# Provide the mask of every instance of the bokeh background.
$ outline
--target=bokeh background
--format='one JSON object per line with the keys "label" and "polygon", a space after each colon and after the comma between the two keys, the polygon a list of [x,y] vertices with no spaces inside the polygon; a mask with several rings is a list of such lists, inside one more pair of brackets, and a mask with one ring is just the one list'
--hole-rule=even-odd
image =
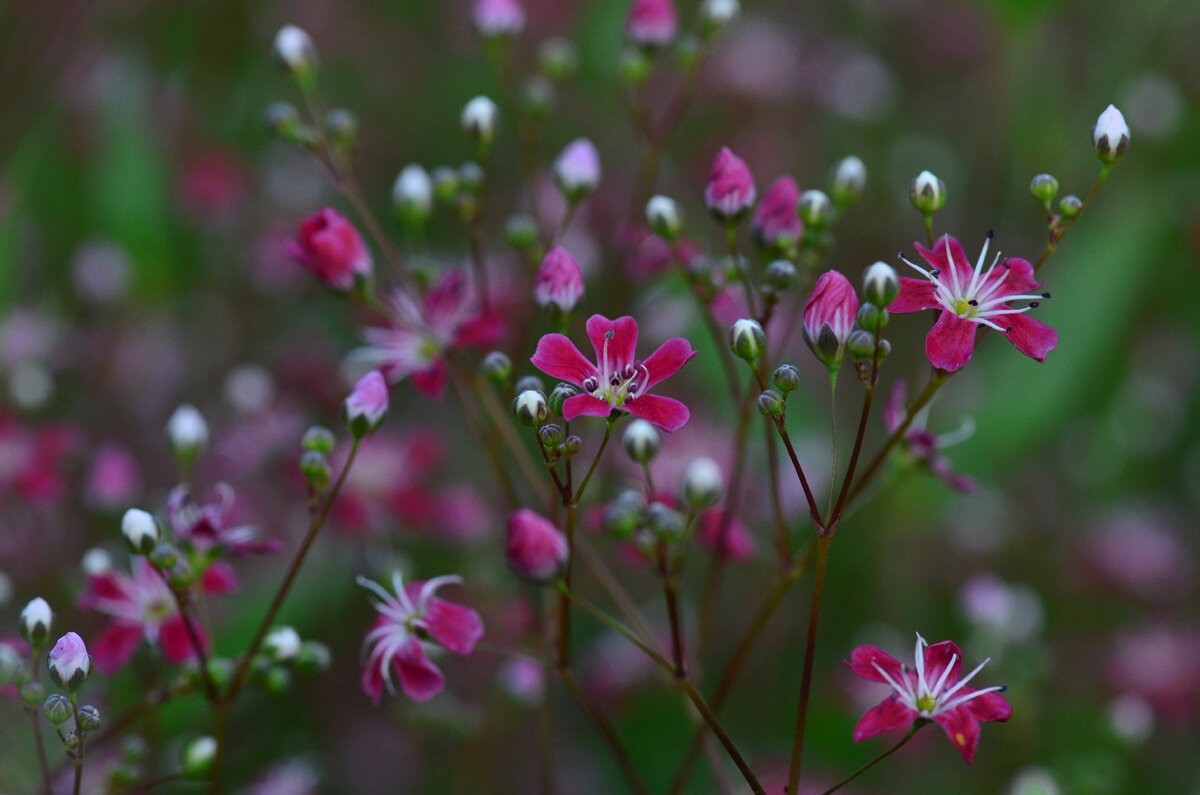
{"label": "bokeh background", "polygon": [[[1044,213],[1027,189],[1034,173],[1053,172],[1067,193],[1086,194],[1099,170],[1088,136],[1096,115],[1113,101],[1132,126],[1132,148],[1043,272],[1055,297],[1037,311],[1060,333],[1059,348],[1040,366],[991,337],[935,404],[929,427],[949,433],[973,417],[976,434],[946,454],[981,487],[965,497],[920,472],[898,473],[845,527],[834,549],[819,651],[807,767],[827,786],[886,746],[850,742],[854,721],[881,694],[859,688],[840,661],[860,642],[909,655],[914,631],[962,644],[969,664],[990,656],[985,681],[1008,683],[1012,723],[986,726],[973,769],[930,730],[847,792],[1200,793],[1200,634],[1196,512],[1200,502],[1200,360],[1196,306],[1200,200],[1200,3],[872,0],[804,3],[746,0],[741,17],[716,42],[656,185],[685,206],[688,236],[719,253],[723,235],[704,213],[701,194],[713,155],[729,144],[750,164],[761,191],[780,173],[825,189],[833,162],[855,153],[869,170],[867,194],[841,221],[827,263],[852,277],[923,236],[907,184],[923,168],[944,179],[951,199],[934,224],[976,252],[989,228],[1006,254],[1036,259],[1045,239]],[[675,461],[725,444],[733,422],[716,357],[679,276],[637,278],[610,245],[628,208],[639,149],[619,74],[625,1],[527,0],[529,23],[501,81],[470,24],[469,2],[116,2],[0,3],[0,596],[0,638],[14,634],[19,607],[38,594],[54,603],[62,625],[93,637],[102,619],[74,609],[83,552],[99,544],[119,555],[118,516],[132,504],[160,511],[175,478],[162,428],[178,403],[197,404],[215,436],[199,480],[231,482],[245,517],[292,544],[305,524],[297,439],[310,422],[333,423],[345,388],[338,366],[365,317],[321,288],[283,252],[300,218],[329,203],[349,213],[311,158],[264,132],[262,110],[275,99],[297,100],[292,84],[268,57],[274,32],[287,21],[306,28],[321,50],[320,90],[327,104],[352,108],[360,120],[359,172],[367,197],[410,253],[455,264],[465,261],[466,239],[451,212],[438,212],[422,245],[406,239],[388,210],[391,182],[406,163],[458,165],[473,154],[457,125],[461,105],[480,92],[499,98],[537,65],[537,42],[562,35],[578,45],[579,73],[556,88],[541,163],[581,134],[596,142],[606,171],[602,189],[573,222],[566,241],[589,275],[584,309],[643,315],[643,339],[688,335],[702,354],[666,391],[692,402],[692,426],[664,445]],[[235,714],[230,781],[287,787],[270,792],[527,792],[538,782],[533,695],[488,654],[446,662],[449,690],[424,707],[396,698],[375,709],[358,688],[358,646],[372,614],[352,575],[399,563],[426,576],[458,570],[497,644],[520,638],[532,594],[506,573],[501,556],[504,512],[451,398],[434,405],[403,385],[353,499],[305,570],[283,618],[335,650],[332,670],[277,697],[253,692]],[[655,792],[666,788],[691,733],[677,695],[594,623],[579,622],[583,667]],[[726,726],[767,780],[783,786],[809,597],[803,583],[776,616],[725,712]],[[590,726],[550,680],[557,765],[564,792],[618,792],[625,786]],[[709,665],[723,665],[773,569],[766,517],[747,499],[759,554],[730,571],[722,589]],[[531,203],[509,128],[499,134],[485,222],[490,253],[518,298],[530,280],[500,238],[505,217]],[[231,655],[244,645],[280,575],[280,561],[242,564],[242,592],[212,607],[217,647]],[[786,350],[811,380],[789,413],[807,461],[827,466],[827,410],[820,372],[797,337]],[[0,701],[0,790],[34,791],[36,776],[29,735],[15,700]],[[202,701],[176,702],[142,728],[166,771],[180,738],[209,730]],[[895,319],[886,378],[924,379],[923,320]],[[89,684],[107,715],[136,699],[153,667],[142,660],[111,682]],[[662,614],[646,571],[622,570],[653,616]],[[610,496],[633,474],[616,455],[602,490]],[[101,461],[127,474],[124,491],[99,488]],[[748,495],[762,494],[762,450],[753,447]],[[844,378],[842,420],[854,414],[856,384]],[[650,88],[666,100],[674,89],[670,66]],[[688,581],[697,590],[708,562],[697,552]],[[714,791],[701,763],[691,791]],[[796,502],[792,530],[806,532]]]}

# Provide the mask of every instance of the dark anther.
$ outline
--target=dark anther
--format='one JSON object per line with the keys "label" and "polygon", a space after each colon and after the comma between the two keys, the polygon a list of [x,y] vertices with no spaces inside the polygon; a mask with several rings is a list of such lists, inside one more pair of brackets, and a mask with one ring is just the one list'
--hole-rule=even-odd
{"label": "dark anther", "polygon": [[993,230],[989,229],[987,233],[987,237],[989,240],[993,238],[994,234]]}
{"label": "dark anther", "polygon": [[1036,308],[1039,306],[1039,302],[1031,302],[1029,305],[1030,308]]}
{"label": "dark anther", "polygon": [[978,300],[973,299],[968,301],[969,306],[978,306],[979,304]]}
{"label": "dark anther", "polygon": [[1048,292],[1044,292],[1046,293],[1042,293],[1042,297],[1046,299],[1047,299],[1051,298],[1051,294]]}
{"label": "dark anther", "polygon": [[614,375],[610,377],[610,385],[615,386],[619,385],[621,381],[620,376]]}
{"label": "dark anther", "polygon": [[615,334],[614,330],[610,329],[605,334],[605,339],[611,340],[614,338]]}

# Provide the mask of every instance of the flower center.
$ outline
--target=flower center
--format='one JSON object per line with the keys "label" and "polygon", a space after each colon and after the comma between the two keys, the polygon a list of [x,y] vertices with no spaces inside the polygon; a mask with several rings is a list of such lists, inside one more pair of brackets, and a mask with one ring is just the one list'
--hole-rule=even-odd
{"label": "flower center", "polygon": [[936,699],[930,694],[926,694],[918,699],[916,703],[917,709],[920,712],[926,714],[931,714],[936,709],[937,703]]}
{"label": "flower center", "polygon": [[969,301],[964,298],[960,298],[953,304],[953,310],[956,315],[962,318],[968,317],[972,308]]}

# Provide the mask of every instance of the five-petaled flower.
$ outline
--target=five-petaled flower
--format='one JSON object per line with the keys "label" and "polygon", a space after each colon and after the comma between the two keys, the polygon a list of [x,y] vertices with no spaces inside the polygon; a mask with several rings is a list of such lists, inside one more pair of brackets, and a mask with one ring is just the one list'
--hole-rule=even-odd
{"label": "five-petaled flower", "polygon": [[[938,435],[928,430],[925,426],[928,410],[927,406],[914,419],[904,433],[903,443],[910,457],[951,488],[962,493],[973,493],[978,485],[973,478],[954,472],[950,461],[940,451],[964,441],[974,434],[974,422],[969,419],[957,430]],[[886,430],[894,434],[904,422],[906,383],[902,379],[896,381],[888,401],[882,410],[881,417]]]}
{"label": "five-petaled flower", "polygon": [[[1010,258],[1002,261],[998,252],[989,267],[984,268],[991,239],[990,232],[975,266],[971,267],[958,240],[945,235],[931,251],[918,243],[913,244],[932,269],[927,270],[901,256],[902,260],[923,275],[925,279],[901,278],[901,294],[887,309],[893,313],[910,313],[925,309],[941,310],[941,314],[926,339],[926,354],[933,366],[946,371],[956,371],[968,363],[973,354],[977,327],[982,325],[1002,332],[1019,351],[1041,363],[1057,343],[1057,332],[1025,314],[1050,294],[1041,292],[1032,267],[1025,259]],[[1025,307],[1012,307],[1011,301],[1030,301]]]}
{"label": "five-petaled flower", "polygon": [[257,526],[245,524],[231,526],[228,519],[235,500],[234,490],[227,483],[218,483],[213,488],[216,497],[204,503],[198,503],[186,483],[173,488],[168,498],[167,509],[168,520],[176,537],[197,552],[206,553],[218,547],[236,557],[251,554],[270,554],[278,551],[282,544],[276,539],[265,537]]}
{"label": "five-petaled flower", "polygon": [[392,580],[394,595],[375,582],[360,576],[356,581],[380,598],[372,603],[379,615],[364,641],[365,662],[361,683],[365,693],[377,704],[380,700],[385,686],[389,693],[395,693],[393,673],[399,678],[401,689],[411,699],[422,702],[431,699],[444,688],[444,678],[441,672],[427,657],[422,647],[422,641],[433,641],[455,654],[469,655],[483,633],[483,624],[477,611],[447,602],[433,595],[443,585],[461,582],[461,578],[454,575],[437,577],[425,582],[415,582],[405,585],[399,572],[394,572]]}
{"label": "five-petaled flower", "polygon": [[669,432],[677,430],[687,423],[691,413],[684,404],[674,399],[647,394],[654,386],[675,373],[696,354],[687,339],[675,338],[668,340],[645,360],[637,360],[635,355],[638,336],[637,324],[632,317],[626,316],[611,320],[600,315],[593,315],[586,322],[586,331],[595,351],[596,364],[591,363],[565,335],[554,333],[541,337],[531,361],[542,372],[580,387],[585,392],[565,400],[562,410],[564,419],[569,421],[581,415],[606,417],[618,410],[635,415]]}
{"label": "five-petaled flower", "polygon": [[981,663],[965,677],[960,678],[962,653],[952,641],[943,641],[930,646],[918,633],[915,654],[915,669],[903,664],[875,646],[861,646],[854,650],[848,665],[859,676],[870,681],[886,683],[893,689],[892,694],[865,714],[854,730],[853,739],[857,742],[891,731],[906,729],[918,720],[936,722],[968,763],[972,764],[978,741],[980,722],[1007,721],[1012,713],[1011,704],[999,693],[1006,689],[1002,685],[975,690],[966,685],[989,661]]}

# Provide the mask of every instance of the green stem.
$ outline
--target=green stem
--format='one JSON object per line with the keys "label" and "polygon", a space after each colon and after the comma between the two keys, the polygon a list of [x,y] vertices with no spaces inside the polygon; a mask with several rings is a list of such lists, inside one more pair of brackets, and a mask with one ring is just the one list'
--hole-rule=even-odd
{"label": "green stem", "polygon": [[80,795],[86,742],[86,732],[80,728],[79,714],[76,693],[70,692],[70,699],[72,707],[77,744],[74,750],[74,772],[73,795]]}
{"label": "green stem", "polygon": [[801,686],[789,773],[787,793],[797,793],[802,766],[803,748],[815,653],[817,631],[828,559],[832,538],[827,536],[818,536],[816,543],[817,560],[814,581],[814,590],[807,634]]}
{"label": "green stem", "polygon": [[831,432],[831,456],[832,460],[829,489],[824,523],[827,527],[832,518],[834,499],[836,487],[838,467],[838,438],[837,427],[836,394],[837,372],[831,370],[829,375],[830,381],[830,410]]}
{"label": "green stem", "polygon": [[48,795],[51,791],[51,777],[46,754],[44,739],[42,735],[41,726],[36,710],[30,709],[26,712],[30,717],[35,738],[40,768],[42,774],[44,791]]}
{"label": "green stem", "polygon": [[733,223],[727,223],[726,228],[728,248],[732,266],[738,273],[745,290],[749,317],[758,317],[754,295],[754,289],[750,279],[748,268],[744,268],[741,261],[737,239],[737,225]]}
{"label": "green stem", "polygon": [[598,449],[578,489],[573,496],[572,502],[577,505],[582,497],[586,489],[602,455],[611,437],[613,429],[617,420],[610,417],[607,422],[604,436]]}
{"label": "green stem", "polygon": [[615,757],[632,790],[640,795],[649,795],[649,791],[634,767],[631,760],[621,744],[619,738],[607,718],[587,696],[578,683],[569,667],[559,667],[559,674],[568,689],[592,719]]}
{"label": "green stem", "polygon": [[881,761],[897,751],[907,743],[927,722],[923,720],[918,720],[907,734],[895,745],[882,753],[861,767],[848,777],[823,792],[822,795],[831,795],[838,790]]}
{"label": "green stem", "polygon": [[1057,231],[1052,231],[1050,238],[1045,249],[1033,268],[1035,274],[1056,250],[1061,241],[1083,214],[1100,187],[1112,169],[1112,165],[1104,165],[1096,181],[1084,200],[1077,215],[1072,219],[1068,225]]}

